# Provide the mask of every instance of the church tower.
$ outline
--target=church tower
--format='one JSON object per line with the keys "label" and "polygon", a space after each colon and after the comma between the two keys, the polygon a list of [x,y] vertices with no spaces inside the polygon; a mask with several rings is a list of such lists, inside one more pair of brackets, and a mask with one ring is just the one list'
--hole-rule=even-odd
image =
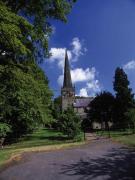
{"label": "church tower", "polygon": [[68,108],[66,107],[72,106],[73,106],[73,105],[75,98],[75,88],[73,87],[71,78],[70,69],[68,57],[67,51],[66,49],[65,57],[65,61],[64,72],[64,76],[63,87],[61,89],[62,105],[62,111],[66,109]]}

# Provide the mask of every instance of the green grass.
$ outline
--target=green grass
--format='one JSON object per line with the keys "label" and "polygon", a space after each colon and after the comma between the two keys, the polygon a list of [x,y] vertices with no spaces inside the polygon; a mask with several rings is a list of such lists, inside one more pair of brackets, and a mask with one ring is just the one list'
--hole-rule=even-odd
{"label": "green grass", "polygon": [[[114,140],[126,145],[130,146],[135,147],[135,134],[132,134],[132,131],[131,131],[127,129],[128,130],[122,131],[110,131],[110,137]],[[106,131],[102,131],[104,132],[100,131],[97,131],[97,135],[101,136],[105,136],[108,137],[108,132]]]}
{"label": "green grass", "polygon": [[135,147],[135,134],[131,134],[133,135],[125,135],[117,137],[114,137],[114,140],[118,140],[117,141],[129,146]]}
{"label": "green grass", "polygon": [[26,136],[20,139],[18,143],[16,143],[12,144],[9,148],[16,148],[14,149],[21,148],[25,148],[37,146],[49,145],[62,143],[68,141],[67,137],[63,135],[63,134],[59,132],[54,130],[45,129],[41,129],[36,131],[32,134],[26,135]]}
{"label": "green grass", "polygon": [[71,144],[76,142],[82,139],[82,133],[79,138],[80,139],[70,140],[64,135],[60,132],[54,130],[46,129],[41,129],[36,131],[32,134],[27,135],[20,139],[18,139],[20,140],[16,143],[11,144],[13,145],[5,146],[3,150],[2,148],[0,151],[0,165],[1,165],[12,156],[18,153],[29,151],[34,151],[47,150],[48,147],[50,150],[50,146],[51,144],[53,148],[57,148],[57,145],[67,144]]}

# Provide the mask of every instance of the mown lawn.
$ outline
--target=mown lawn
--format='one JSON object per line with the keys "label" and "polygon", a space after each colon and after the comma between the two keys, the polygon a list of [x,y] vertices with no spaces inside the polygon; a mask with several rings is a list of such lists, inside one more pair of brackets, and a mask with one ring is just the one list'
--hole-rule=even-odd
{"label": "mown lawn", "polygon": [[131,134],[133,135],[128,135],[118,136],[120,137],[116,136],[118,137],[113,137],[114,140],[118,140],[117,141],[129,146],[135,147],[135,134]]}
{"label": "mown lawn", "polygon": [[27,135],[20,139],[19,140],[18,142],[8,146],[6,146],[2,149],[0,149],[0,165],[1,165],[8,159],[12,156],[18,153],[25,152],[25,150],[30,151],[28,150],[33,151],[34,149],[38,151],[39,151],[41,147],[43,151],[44,150],[43,146],[44,147],[51,145],[58,145],[74,143],[78,141],[80,139],[82,139],[83,135],[81,134],[79,139],[74,140],[70,140],[64,135],[62,133],[55,130],[45,129],[40,129],[31,134]]}
{"label": "mown lawn", "polygon": [[[135,134],[132,134],[132,131],[128,130],[124,130],[126,131],[110,131],[110,136],[112,139],[117,141],[123,144],[130,146],[135,147]],[[102,136],[110,137],[109,136],[109,135],[108,131],[97,131],[97,135]]]}

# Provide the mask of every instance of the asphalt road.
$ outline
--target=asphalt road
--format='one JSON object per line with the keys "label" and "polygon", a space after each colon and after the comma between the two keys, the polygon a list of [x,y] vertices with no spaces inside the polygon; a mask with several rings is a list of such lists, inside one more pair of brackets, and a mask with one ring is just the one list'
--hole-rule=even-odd
{"label": "asphalt road", "polygon": [[5,170],[0,173],[0,180],[135,180],[135,149],[128,149],[128,148],[108,140],[102,140],[100,139],[88,144],[83,146],[70,149],[50,152],[30,153],[24,154],[22,161],[15,165],[10,166]]}

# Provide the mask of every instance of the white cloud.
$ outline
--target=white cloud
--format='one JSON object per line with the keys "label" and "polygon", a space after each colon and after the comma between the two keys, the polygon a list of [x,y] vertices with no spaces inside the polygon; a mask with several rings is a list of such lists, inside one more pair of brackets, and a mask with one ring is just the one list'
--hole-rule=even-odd
{"label": "white cloud", "polygon": [[90,96],[94,96],[98,93],[101,92],[102,88],[98,80],[94,79],[93,81],[86,83],[86,86],[84,88],[80,89],[79,96],[84,96],[85,97]]}
{"label": "white cloud", "polygon": [[71,44],[73,48],[72,50],[72,54],[73,52],[74,57],[72,61],[74,62],[78,61],[78,59],[82,54],[83,56],[83,48],[81,43],[79,39],[80,38],[75,37],[75,39],[74,37]]}
{"label": "white cloud", "polygon": [[94,67],[93,68],[89,69],[91,68],[88,68],[84,70],[81,68],[77,68],[73,70],[71,70],[71,75],[73,83],[79,82],[83,82],[91,80],[93,80],[95,76],[96,71]]}
{"label": "white cloud", "polygon": [[80,91],[79,96],[86,97],[88,97],[88,93],[86,88],[84,88],[80,89]]}
{"label": "white cloud", "polygon": [[[85,83],[85,85],[84,87],[80,89],[79,95],[82,96],[94,96],[96,93],[101,91],[101,87],[99,82],[97,79],[97,74],[98,74],[94,66],[91,68],[85,68],[87,69],[79,68],[71,69],[71,76],[73,84],[75,83],[79,83],[80,82]],[[64,75],[63,75],[65,55],[66,47],[60,48],[52,47],[54,48],[51,48],[50,52],[52,55],[48,61],[48,62],[52,63],[56,63],[57,65],[62,71],[61,75],[59,76],[57,81],[60,86],[64,85],[63,84],[63,79]],[[74,39],[73,37],[71,44],[70,42],[71,47],[68,51],[68,56],[71,66],[72,68],[74,63],[78,61],[80,56],[84,55],[87,51],[87,50],[84,46],[82,41],[77,37],[75,37]]]}
{"label": "white cloud", "polygon": [[[80,89],[79,94],[77,95],[82,96],[86,96],[84,97],[91,96],[95,96],[95,94],[100,92],[102,88],[100,84],[98,79],[97,78],[97,74],[98,74],[95,68],[96,67],[91,67],[93,68],[86,68],[85,70],[81,68],[78,68],[71,70],[71,76],[73,84],[76,83],[80,82],[84,82],[86,83],[84,87]],[[59,76],[58,81],[58,83],[61,87],[63,83],[63,78],[64,76],[63,74]]]}
{"label": "white cloud", "polygon": [[126,64],[123,66],[123,69],[127,71],[132,70],[134,70],[135,68],[135,60],[132,60],[130,61]]}
{"label": "white cloud", "polygon": [[90,91],[94,91],[92,92],[97,93],[101,91],[101,87],[99,81],[100,80],[95,79],[94,80],[88,83],[87,84],[87,89]]}
{"label": "white cloud", "polygon": [[60,75],[58,78],[57,83],[58,81],[59,86],[62,86],[63,85],[63,81],[64,75]]}
{"label": "white cloud", "polygon": [[[51,55],[50,59],[47,61],[52,63],[56,61],[59,68],[63,69],[64,68],[64,64],[65,54],[66,48],[51,48],[50,52],[52,56]],[[69,60],[71,60],[72,56],[71,52],[69,51],[67,51]]]}
{"label": "white cloud", "polygon": [[[71,43],[70,43],[72,47],[69,51],[68,49],[68,57],[71,64],[74,62],[78,61],[78,60],[81,55],[85,55],[83,54],[87,51],[86,48],[83,47],[82,43],[79,38],[75,37],[76,38],[73,38]],[[53,63],[53,62],[57,62],[58,67],[63,70],[65,57],[65,53],[66,49],[65,47],[63,48],[58,48],[52,47],[54,48],[51,48],[50,52],[52,56],[51,56],[49,60],[48,58],[48,62]]]}
{"label": "white cloud", "polygon": [[[79,82],[86,82],[94,80],[97,72],[96,73],[96,69],[93,67],[91,68],[86,68],[85,70],[81,68],[78,68],[71,70],[71,76],[73,84]],[[62,85],[63,83],[63,79],[64,75],[63,74],[59,76],[58,81],[59,85]]]}

